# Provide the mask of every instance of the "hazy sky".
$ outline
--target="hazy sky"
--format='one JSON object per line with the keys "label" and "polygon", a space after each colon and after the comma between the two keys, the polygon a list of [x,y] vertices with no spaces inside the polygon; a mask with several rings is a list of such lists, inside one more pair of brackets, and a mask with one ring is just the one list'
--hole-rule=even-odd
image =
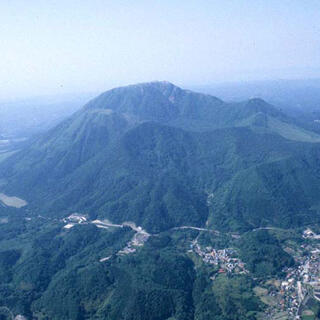
{"label": "hazy sky", "polygon": [[100,91],[115,86],[131,83],[155,80],[166,80],[182,85],[196,85],[224,81],[289,78],[307,78],[320,77],[320,0],[136,0],[56,0],[0,0],[0,98],[15,97],[83,91]]}

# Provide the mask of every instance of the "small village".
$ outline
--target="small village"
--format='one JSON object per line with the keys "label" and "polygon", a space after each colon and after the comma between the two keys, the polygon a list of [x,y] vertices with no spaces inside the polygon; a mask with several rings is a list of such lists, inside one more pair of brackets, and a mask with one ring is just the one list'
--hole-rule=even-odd
{"label": "small village", "polygon": [[[308,300],[314,299],[320,302],[320,245],[319,241],[313,241],[301,244],[294,257],[296,264],[294,267],[282,269],[286,276],[282,280],[276,279],[266,281],[262,287],[256,287],[256,293],[268,307],[265,312],[265,318],[270,319],[277,319],[281,320],[290,319],[316,319],[313,311],[308,306]],[[303,232],[303,239],[320,240],[319,236],[314,234],[309,228]]]}
{"label": "small village", "polygon": [[[194,252],[203,259],[201,260],[205,263],[211,264],[219,267],[218,273],[228,273],[247,274],[249,270],[246,270],[245,265],[240,259],[235,257],[235,249],[229,248],[218,250],[215,249],[210,246],[205,247],[205,249],[202,249],[196,240],[191,243],[189,252]],[[213,276],[212,280],[215,278]]]}

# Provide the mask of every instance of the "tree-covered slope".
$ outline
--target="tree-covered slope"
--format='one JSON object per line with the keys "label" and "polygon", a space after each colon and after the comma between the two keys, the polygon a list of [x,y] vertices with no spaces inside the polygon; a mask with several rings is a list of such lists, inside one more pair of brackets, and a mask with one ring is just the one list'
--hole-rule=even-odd
{"label": "tree-covered slope", "polygon": [[319,221],[318,200],[320,194],[318,169],[319,149],[317,134],[300,128],[281,112],[259,99],[237,104],[227,104],[214,97],[180,89],[169,83],[157,82],[114,89],[103,94],[90,102],[81,110],[39,139],[29,147],[2,162],[0,168],[5,193],[25,198],[32,209],[47,215],[62,216],[78,211],[88,214],[93,218],[107,218],[114,222],[133,221],[153,232],[184,225],[204,226],[206,222],[217,228],[239,230],[253,228],[263,225],[277,225],[286,226]]}
{"label": "tree-covered slope", "polygon": [[[69,230],[63,229],[61,222],[32,220],[28,222],[16,219],[14,235],[5,232],[10,226],[0,224],[0,231],[4,237],[0,239],[0,303],[14,314],[22,314],[28,319],[120,319],[125,320],[174,319],[178,320],[229,319],[247,319],[255,319],[254,314],[263,309],[263,305],[254,294],[252,281],[247,275],[226,276],[217,274],[218,270],[211,270],[185,253],[191,239],[197,236],[197,231],[186,231],[182,233],[165,233],[152,237],[133,254],[116,256],[117,251],[129,240],[133,232],[128,228],[108,229],[99,229],[93,225],[78,225]],[[213,285],[209,277],[214,273],[218,275]],[[107,261],[99,262],[100,257],[111,256]],[[263,258],[272,261],[272,256]],[[9,243],[11,248],[4,249]],[[243,246],[249,244],[245,240]]]}

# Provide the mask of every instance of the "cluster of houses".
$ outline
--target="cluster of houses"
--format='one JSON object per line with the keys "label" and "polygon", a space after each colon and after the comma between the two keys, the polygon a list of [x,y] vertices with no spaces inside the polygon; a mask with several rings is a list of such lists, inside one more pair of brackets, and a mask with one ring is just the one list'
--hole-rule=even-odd
{"label": "cluster of houses", "polygon": [[[315,243],[313,244],[302,244],[300,248],[309,254],[299,255],[295,256],[296,263],[296,267],[286,268],[283,270],[286,274],[285,278],[281,283],[279,290],[277,293],[279,300],[279,308],[284,311],[286,311],[289,319],[301,319],[301,316],[304,303],[306,299],[313,298],[320,302],[320,245]],[[314,237],[315,233],[309,232],[310,229],[304,232],[303,237],[315,239]]]}
{"label": "cluster of houses", "polygon": [[234,249],[229,248],[225,249],[217,250],[209,246],[205,247],[203,250],[198,243],[195,241],[190,244],[190,252],[194,252],[202,258],[203,262],[214,265],[219,267],[218,273],[226,273],[226,272],[230,273],[234,272],[236,273],[243,274],[248,273],[243,262],[238,258],[234,257],[235,253]]}
{"label": "cluster of houses", "polygon": [[306,293],[306,289],[302,287],[301,281],[297,280],[298,278],[295,277],[295,274],[289,273],[284,281],[281,282],[280,295],[280,306],[282,310],[286,310],[290,319],[295,319],[295,318],[299,319],[298,311]]}

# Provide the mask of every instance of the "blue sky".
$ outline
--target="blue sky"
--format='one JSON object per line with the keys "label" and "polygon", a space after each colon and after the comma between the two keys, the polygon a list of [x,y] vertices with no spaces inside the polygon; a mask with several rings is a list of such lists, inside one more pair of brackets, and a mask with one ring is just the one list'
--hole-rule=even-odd
{"label": "blue sky", "polygon": [[138,82],[157,80],[167,80],[180,85],[199,85],[227,81],[273,79],[308,78],[320,77],[320,0],[310,0],[164,0],[112,0],[56,0],[0,0],[0,39],[1,43],[0,58],[0,98],[74,92],[102,91],[115,86]]}

